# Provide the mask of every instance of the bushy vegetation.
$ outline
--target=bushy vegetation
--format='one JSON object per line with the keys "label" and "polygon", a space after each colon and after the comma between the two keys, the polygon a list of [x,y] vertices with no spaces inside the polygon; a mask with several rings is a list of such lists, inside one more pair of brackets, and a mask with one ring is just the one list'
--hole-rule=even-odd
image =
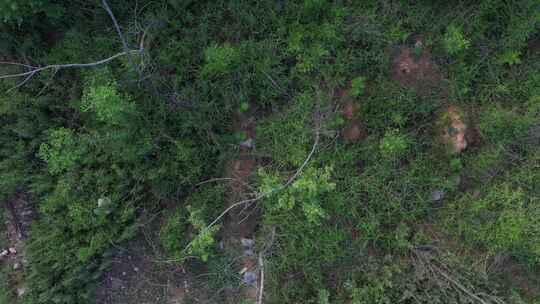
{"label": "bushy vegetation", "polygon": [[[21,270],[26,293],[17,298],[11,268],[1,264],[0,303],[94,303],[104,274],[111,268],[111,257],[126,241],[143,237],[139,230],[151,216],[157,237],[152,242],[155,259],[182,270],[196,268],[201,286],[213,288],[207,302],[241,301],[243,254],[233,247],[240,235],[255,239],[254,254],[265,261],[264,303],[538,303],[540,295],[534,283],[540,279],[540,9],[538,0],[424,1],[114,1],[110,6],[120,25],[121,38],[100,1],[0,0],[0,141],[0,205],[3,209],[16,193],[27,192],[37,213],[24,245],[28,264]],[[441,133],[458,136],[449,108],[454,108],[462,120],[466,148],[451,154]],[[88,63],[116,56],[113,60],[91,66],[48,69],[22,77],[1,78],[50,64]],[[124,39],[133,51],[127,56],[119,39]],[[245,198],[246,203],[229,210],[229,206]],[[516,278],[526,274],[532,284]],[[1,237],[3,247],[14,241]],[[353,130],[363,136],[346,135]]]}

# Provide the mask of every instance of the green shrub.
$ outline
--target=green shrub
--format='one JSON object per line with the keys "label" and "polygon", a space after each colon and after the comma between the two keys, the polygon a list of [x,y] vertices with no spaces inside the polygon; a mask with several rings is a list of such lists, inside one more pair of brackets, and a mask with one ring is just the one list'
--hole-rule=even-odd
{"label": "green shrub", "polygon": [[498,106],[489,106],[482,114],[480,118],[479,127],[482,136],[490,142],[504,144],[520,138],[526,135],[530,127],[534,124],[535,118],[530,116],[521,114],[515,110],[508,110]]}
{"label": "green shrub", "polygon": [[[321,225],[323,220],[327,217],[327,214],[322,206],[322,200],[325,194],[334,190],[336,186],[330,180],[332,170],[329,166],[322,169],[307,168],[297,180],[284,190],[276,194],[277,198],[267,200],[266,211],[271,218],[275,214],[303,214],[309,225]],[[263,193],[268,193],[275,192],[280,186],[280,178],[276,175],[272,175],[260,170],[261,185],[260,190]]]}
{"label": "green shrub", "polygon": [[221,45],[213,45],[209,47],[204,51],[205,63],[202,71],[203,75],[214,76],[218,76],[226,74],[231,71],[235,69],[237,64],[239,64],[239,53],[237,49],[228,43]]}
{"label": "green shrub", "polygon": [[351,82],[351,89],[349,93],[350,96],[354,97],[358,97],[364,94],[366,86],[366,78],[362,76],[359,76],[354,78]]}
{"label": "green shrub", "polygon": [[64,14],[64,10],[60,5],[48,0],[4,0],[0,2],[0,18],[2,22],[9,23],[14,23],[21,24],[27,19],[32,18],[34,14],[44,13],[47,17],[58,18]]}
{"label": "green shrub", "polygon": [[112,125],[126,124],[128,119],[133,116],[135,109],[135,105],[131,102],[127,96],[122,96],[118,91],[118,86],[110,72],[104,70],[101,74],[97,74],[89,77],[84,93],[81,105],[81,112],[87,112],[92,111],[96,116],[99,121]]}
{"label": "green shrub", "polygon": [[409,150],[410,142],[406,135],[402,134],[397,130],[388,130],[385,134],[381,140],[379,146],[380,152],[383,157],[387,159],[399,159],[405,156],[408,150]]}
{"label": "green shrub", "polygon": [[216,225],[207,230],[207,225],[216,215],[216,206],[222,206],[224,201],[223,197],[225,188],[222,186],[215,186],[194,193],[188,197],[184,203],[185,207],[176,209],[167,219],[160,232],[160,241],[167,253],[174,259],[180,262],[187,257],[197,257],[206,262],[215,255],[215,237],[221,226]]}
{"label": "green shrub", "polygon": [[48,142],[41,145],[39,151],[40,158],[48,163],[48,169],[51,174],[58,174],[74,168],[80,160],[83,155],[85,150],[81,145],[73,131],[70,129],[60,128],[55,130],[51,130],[49,135]]}
{"label": "green shrub", "polygon": [[448,54],[452,56],[457,55],[468,49],[470,46],[470,42],[464,35],[461,29],[454,25],[450,25],[447,29],[444,38],[444,47]]}

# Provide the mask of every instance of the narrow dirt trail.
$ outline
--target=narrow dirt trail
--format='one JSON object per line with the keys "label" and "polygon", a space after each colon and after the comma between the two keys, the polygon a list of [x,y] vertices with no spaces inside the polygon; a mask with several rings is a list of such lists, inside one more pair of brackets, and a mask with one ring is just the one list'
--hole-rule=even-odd
{"label": "narrow dirt trail", "polygon": [[25,254],[25,242],[28,236],[29,229],[35,217],[35,211],[29,197],[25,192],[19,191],[14,194],[6,201],[5,210],[5,236],[7,244],[6,248],[0,248],[0,262],[7,264],[9,271],[8,276],[10,281],[13,285],[12,287],[17,296],[21,297],[27,292],[27,288],[23,280],[23,270],[28,264]]}
{"label": "narrow dirt trail", "polygon": [[[234,290],[226,293],[227,303],[237,303],[238,299],[256,302],[259,288],[259,270],[257,267],[257,257],[255,253],[255,245],[254,236],[257,226],[258,216],[256,207],[251,205],[247,205],[242,208],[235,208],[228,213],[224,220],[222,237],[225,250],[231,252],[238,253],[240,262],[240,274],[242,278],[242,287],[238,295]],[[249,113],[236,113],[234,124],[234,131],[243,133],[245,140],[239,143],[239,150],[236,158],[229,162],[226,169],[227,177],[232,179],[228,186],[230,191],[227,196],[228,207],[237,202],[247,198],[253,191],[249,186],[250,179],[256,171],[257,165],[257,161],[251,153],[253,149],[256,135],[255,130],[256,126],[255,117]]]}

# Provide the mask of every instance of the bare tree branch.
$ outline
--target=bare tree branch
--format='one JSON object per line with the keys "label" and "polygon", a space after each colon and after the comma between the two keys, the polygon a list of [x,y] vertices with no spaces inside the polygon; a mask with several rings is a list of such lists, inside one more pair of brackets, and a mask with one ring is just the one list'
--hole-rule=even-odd
{"label": "bare tree branch", "polygon": [[[95,67],[109,62],[115,59],[128,54],[137,53],[141,53],[143,50],[129,50],[131,51],[118,53],[112,56],[95,62],[87,63],[56,64],[39,67],[32,67],[30,71],[25,72],[21,73],[4,75],[0,76],[0,80],[3,79],[26,77],[23,81],[16,86],[10,90],[17,88],[23,85],[27,82],[34,76],[37,74],[47,70],[53,70],[56,72],[62,69],[77,68],[82,68]],[[13,64],[12,62],[8,64]]]}
{"label": "bare tree branch", "polygon": [[[127,55],[129,63],[138,74],[140,79],[141,77],[142,79],[142,74],[139,69],[137,65],[135,63],[129,51],[130,49],[128,45],[127,41],[123,35],[118,23],[107,1],[106,0],[102,0],[102,3],[104,7],[113,22],[116,31],[122,43],[124,52]],[[142,45],[141,43],[141,49],[139,50],[142,50]]]}

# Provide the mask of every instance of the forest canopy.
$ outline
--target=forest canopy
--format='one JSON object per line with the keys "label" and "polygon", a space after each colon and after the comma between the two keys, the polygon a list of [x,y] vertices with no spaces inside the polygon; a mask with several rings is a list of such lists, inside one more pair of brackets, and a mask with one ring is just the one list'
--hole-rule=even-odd
{"label": "forest canopy", "polygon": [[353,1],[307,0],[299,1],[83,0],[0,0],[0,253],[0,304],[211,303],[314,303],[321,304],[450,303],[507,304],[540,303],[540,0],[429,1],[425,0]]}

